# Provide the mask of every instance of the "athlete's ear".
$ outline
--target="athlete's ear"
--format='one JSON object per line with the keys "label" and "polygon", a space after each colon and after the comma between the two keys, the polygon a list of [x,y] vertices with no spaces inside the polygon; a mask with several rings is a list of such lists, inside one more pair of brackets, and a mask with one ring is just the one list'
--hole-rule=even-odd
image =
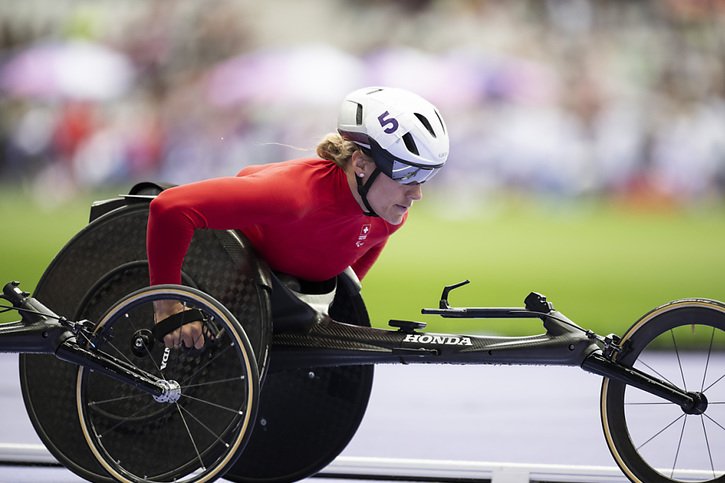
{"label": "athlete's ear", "polygon": [[369,174],[374,168],[374,162],[367,156],[359,150],[353,152],[351,157],[352,165],[356,176],[365,175]]}

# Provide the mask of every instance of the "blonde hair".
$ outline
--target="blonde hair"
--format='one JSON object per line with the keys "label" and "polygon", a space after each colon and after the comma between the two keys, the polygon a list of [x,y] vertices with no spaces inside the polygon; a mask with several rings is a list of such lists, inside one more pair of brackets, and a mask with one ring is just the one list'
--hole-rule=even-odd
{"label": "blonde hair", "polygon": [[355,143],[343,139],[341,135],[337,133],[330,133],[323,138],[316,148],[316,152],[319,157],[333,162],[344,169],[355,151],[359,149]]}

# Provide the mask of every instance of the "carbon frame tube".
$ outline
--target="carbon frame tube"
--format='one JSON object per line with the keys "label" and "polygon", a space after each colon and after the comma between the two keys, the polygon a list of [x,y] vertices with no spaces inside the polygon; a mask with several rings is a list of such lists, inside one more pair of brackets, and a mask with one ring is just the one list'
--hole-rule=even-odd
{"label": "carbon frame tube", "polygon": [[495,364],[557,365],[579,366],[589,354],[599,350],[599,346],[583,332],[556,325],[555,329],[541,335],[518,337],[472,336],[453,334],[440,334],[402,330],[396,331],[350,325],[325,318],[307,332],[283,332],[274,335],[270,360],[270,370],[298,368],[388,363]]}
{"label": "carbon frame tube", "polygon": [[73,338],[61,344],[55,354],[59,359],[91,369],[104,375],[137,388],[153,396],[162,396],[168,389],[161,383],[161,379],[119,359],[113,357],[101,351],[87,349],[78,345]]}
{"label": "carbon frame tube", "polygon": [[702,404],[701,395],[686,392],[662,380],[649,375],[632,367],[626,367],[610,360],[599,353],[595,353],[588,356],[582,363],[582,369],[592,373],[620,381],[681,406],[686,413],[697,414],[697,406]]}
{"label": "carbon frame tube", "polygon": [[26,324],[21,321],[0,325],[0,352],[11,353],[22,353],[53,354],[62,360],[93,369],[119,381],[133,386],[154,396],[161,396],[168,388],[161,383],[162,379],[145,372],[138,368],[113,357],[100,351],[86,349],[78,345],[72,332],[59,324],[47,320],[39,323]]}
{"label": "carbon frame tube", "polygon": [[[502,364],[578,366],[589,372],[621,381],[679,405],[688,413],[698,414],[707,403],[700,395],[687,392],[635,369],[623,366],[604,356],[599,343],[584,332],[550,318],[543,322],[548,331],[542,335],[519,337],[488,337],[429,333],[406,330],[393,331],[345,324],[325,318],[308,332],[282,332],[274,335],[270,361],[270,371],[303,368],[389,363],[410,364],[418,363],[461,364]],[[557,313],[557,319],[564,317]]]}
{"label": "carbon frame tube", "polygon": [[59,345],[73,336],[69,330],[59,324],[48,321],[28,324],[21,321],[0,325],[0,353],[26,353],[53,354]]}

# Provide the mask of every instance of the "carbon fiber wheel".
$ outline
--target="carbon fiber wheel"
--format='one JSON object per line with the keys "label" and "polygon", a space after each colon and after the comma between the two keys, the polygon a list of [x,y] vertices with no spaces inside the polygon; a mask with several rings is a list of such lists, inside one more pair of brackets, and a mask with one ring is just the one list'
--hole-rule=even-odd
{"label": "carbon fiber wheel", "polygon": [[[207,482],[221,477],[243,450],[251,434],[259,392],[259,378],[253,350],[241,326],[230,312],[213,298],[196,289],[174,285],[145,288],[123,298],[102,317],[95,330],[97,348],[127,364],[162,378],[169,384],[169,390],[164,397],[155,397],[130,385],[85,368],[80,368],[77,374],[76,397],[80,426],[89,448],[102,467],[116,480],[126,482]],[[203,349],[169,349],[152,337],[154,300],[176,300],[203,313],[205,341]]]}
{"label": "carbon fiber wheel", "polygon": [[[341,453],[357,431],[366,410],[372,388],[374,365],[319,368],[305,368],[268,373],[263,385],[259,411],[253,436],[249,444],[237,462],[225,475],[225,479],[238,483],[280,483],[297,481],[313,475],[329,464]],[[359,292],[344,274],[338,277],[338,290],[329,314],[336,320],[363,326],[370,326],[368,314]]]}
{"label": "carbon fiber wheel", "polygon": [[630,480],[641,483],[702,482],[725,482],[725,353],[725,304],[708,300],[682,300],[665,305],[650,312],[631,327],[622,339],[626,351],[617,361],[653,375],[687,391],[702,394],[707,402],[691,414],[686,412],[679,406],[622,383],[604,378],[601,395],[601,416],[607,444],[617,463]]}
{"label": "carbon fiber wheel", "polygon": [[[64,246],[44,273],[34,295],[55,312],[76,320],[84,319],[98,321],[111,306],[124,296],[149,284],[145,245],[148,199],[115,198],[97,206],[111,205],[110,209],[92,215],[92,221]],[[211,230],[199,230],[195,234],[183,265],[183,284],[198,288],[223,304],[242,325],[253,347],[257,365],[263,378],[271,340],[271,320],[269,308],[268,268],[258,260],[247,241],[239,233]],[[88,448],[77,419],[75,386],[77,367],[49,355],[20,354],[20,375],[24,401],[30,420],[40,439],[58,461],[83,479],[99,483],[109,483],[113,481]]]}

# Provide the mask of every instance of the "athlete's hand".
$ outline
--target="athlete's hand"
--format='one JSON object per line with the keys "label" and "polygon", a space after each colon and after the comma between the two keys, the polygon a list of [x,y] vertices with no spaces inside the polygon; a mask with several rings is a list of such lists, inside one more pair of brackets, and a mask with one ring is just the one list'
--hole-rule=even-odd
{"label": "athlete's hand", "polygon": [[[164,337],[164,343],[167,348],[178,348],[182,347],[199,349],[203,348],[205,341],[203,330],[203,326],[201,321],[196,321],[185,324]],[[154,301],[155,323],[160,322],[170,316],[188,309],[181,302],[174,300],[160,300]]]}

